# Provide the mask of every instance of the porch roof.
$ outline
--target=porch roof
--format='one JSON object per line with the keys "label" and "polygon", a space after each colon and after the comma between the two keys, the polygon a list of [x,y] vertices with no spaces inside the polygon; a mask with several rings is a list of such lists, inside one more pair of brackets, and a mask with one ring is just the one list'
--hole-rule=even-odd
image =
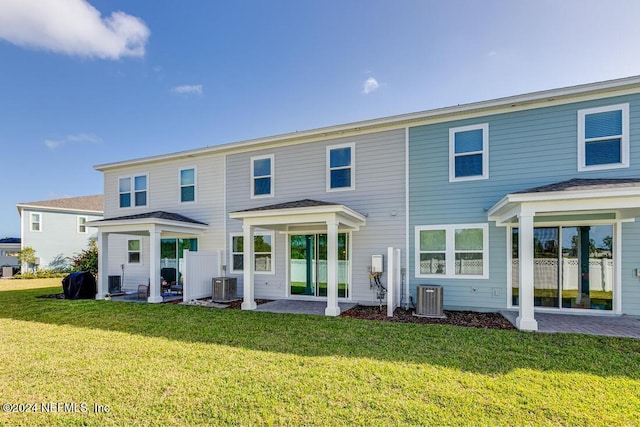
{"label": "porch roof", "polygon": [[500,225],[517,222],[517,216],[523,213],[534,214],[538,216],[547,216],[567,214],[594,214],[609,213],[617,220],[632,219],[640,216],[640,178],[606,178],[602,179],[573,179],[540,186],[508,194],[488,210],[488,219]]}
{"label": "porch roof", "polygon": [[188,234],[201,234],[204,230],[208,229],[208,224],[192,219],[180,214],[163,211],[155,211],[122,216],[87,222],[87,226],[96,227],[102,232],[119,233],[136,234],[136,232],[147,232],[152,228],[157,228],[163,231]]}
{"label": "porch roof", "polygon": [[303,229],[307,230],[316,227],[320,229],[326,227],[327,221],[333,219],[338,222],[340,230],[357,230],[362,226],[366,225],[366,216],[342,204],[306,199],[301,200],[269,205],[237,211],[228,213],[230,218],[242,220],[244,224],[264,228],[290,232]]}

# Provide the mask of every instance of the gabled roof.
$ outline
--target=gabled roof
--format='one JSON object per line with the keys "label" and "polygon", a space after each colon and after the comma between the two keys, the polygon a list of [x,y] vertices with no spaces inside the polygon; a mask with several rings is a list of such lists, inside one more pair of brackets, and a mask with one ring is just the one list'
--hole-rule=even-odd
{"label": "gabled roof", "polygon": [[28,202],[17,204],[18,211],[20,212],[25,208],[41,208],[47,210],[78,211],[83,211],[102,214],[104,202],[104,195],[92,195],[90,196],[70,197],[66,198],[54,199],[42,201]]}
{"label": "gabled roof", "polygon": [[187,223],[194,224],[207,225],[206,223],[189,218],[184,216],[180,214],[163,211],[155,211],[153,212],[143,213],[110,218],[99,221],[101,223],[106,223],[110,221],[116,222],[117,221],[139,220],[150,219],[155,219]]}
{"label": "gabled roof", "polygon": [[515,194],[540,193],[547,192],[573,191],[607,189],[616,189],[630,187],[640,186],[640,178],[610,178],[588,179],[575,178],[568,180],[532,188],[516,192]]}
{"label": "gabled roof", "polygon": [[340,205],[337,203],[326,202],[307,199],[295,201],[276,204],[253,208],[237,211],[238,212],[245,212],[260,211],[273,210],[288,209],[303,208],[325,206]]}

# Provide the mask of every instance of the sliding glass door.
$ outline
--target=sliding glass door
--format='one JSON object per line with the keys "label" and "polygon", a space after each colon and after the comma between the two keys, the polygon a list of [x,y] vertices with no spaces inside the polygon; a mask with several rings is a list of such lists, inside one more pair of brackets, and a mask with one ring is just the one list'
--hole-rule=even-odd
{"label": "sliding glass door", "polygon": [[[613,256],[613,225],[596,225],[592,226],[534,227],[534,306],[544,307],[612,310],[613,306],[614,261]],[[518,229],[512,229],[512,304],[516,307],[519,303],[519,270],[518,247]]]}

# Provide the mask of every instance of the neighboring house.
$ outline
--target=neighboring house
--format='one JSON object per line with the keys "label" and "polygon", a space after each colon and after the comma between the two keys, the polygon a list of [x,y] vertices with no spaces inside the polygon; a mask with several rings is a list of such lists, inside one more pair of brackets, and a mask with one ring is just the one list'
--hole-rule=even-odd
{"label": "neighboring house", "polygon": [[0,267],[18,267],[19,265],[17,256],[20,249],[21,239],[19,238],[2,238],[0,241]]}
{"label": "neighboring house", "polygon": [[[43,269],[64,269],[70,265],[70,258],[87,248],[90,237],[95,239],[97,230],[87,225],[89,221],[101,219],[103,215],[103,195],[93,195],[24,203],[19,203],[17,207],[21,220],[21,248],[30,247],[34,249],[37,258],[36,267]],[[22,266],[24,270],[30,266]]]}
{"label": "neighboring house", "polygon": [[[159,156],[95,166],[105,174],[105,219],[91,223],[99,228],[101,275],[98,298],[104,297],[108,275],[119,275],[121,269],[129,271],[124,287],[150,282],[150,302],[160,302],[160,267],[173,259],[176,266],[184,249],[222,253],[227,275],[238,278],[246,310],[255,308],[255,298],[326,299],[326,315],[339,315],[338,300],[374,304],[379,296],[368,273],[388,248],[401,250],[401,262],[394,280],[403,284],[401,304],[408,305],[420,284],[443,285],[445,308],[489,311],[519,309],[518,327],[536,330],[535,311],[640,315],[640,265],[637,261],[640,226],[634,222],[640,214],[640,76],[324,128]],[[385,270],[380,278],[386,286],[393,278]]]}

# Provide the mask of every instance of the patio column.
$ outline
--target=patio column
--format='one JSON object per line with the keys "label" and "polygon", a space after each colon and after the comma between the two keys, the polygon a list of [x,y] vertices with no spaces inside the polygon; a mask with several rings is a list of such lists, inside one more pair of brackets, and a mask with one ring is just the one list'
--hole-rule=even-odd
{"label": "patio column", "polygon": [[150,289],[150,294],[148,298],[148,303],[160,303],[164,301],[161,295],[160,270],[161,236],[161,231],[156,229],[155,227],[152,227],[149,233],[150,237],[149,265]]}
{"label": "patio column", "polygon": [[254,265],[253,261],[254,257],[254,226],[243,224],[243,301],[241,305],[241,310],[254,310],[257,306],[254,296]]}
{"label": "patio column", "polygon": [[104,232],[99,231],[97,240],[98,252],[98,273],[97,290],[96,299],[102,300],[108,292],[108,238],[109,234]]}
{"label": "patio column", "polygon": [[338,304],[338,224],[337,219],[333,218],[327,221],[327,306],[325,310],[325,315],[330,316],[338,316],[340,313],[340,308]]}
{"label": "patio column", "polygon": [[516,325],[520,330],[535,331],[539,328],[534,317],[534,221],[534,213],[530,212],[521,212],[519,215],[519,235],[518,239],[519,261],[519,315],[516,320]]}

